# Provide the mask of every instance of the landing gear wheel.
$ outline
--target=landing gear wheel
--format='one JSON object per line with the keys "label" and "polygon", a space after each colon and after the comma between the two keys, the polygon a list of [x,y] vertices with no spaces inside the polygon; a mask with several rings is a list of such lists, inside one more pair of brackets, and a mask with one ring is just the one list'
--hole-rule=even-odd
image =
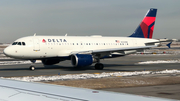
{"label": "landing gear wheel", "polygon": [[100,63],[96,63],[95,65],[95,69],[99,70],[103,70],[104,66],[104,65]]}
{"label": "landing gear wheel", "polygon": [[30,66],[29,69],[33,71],[35,70],[35,66]]}

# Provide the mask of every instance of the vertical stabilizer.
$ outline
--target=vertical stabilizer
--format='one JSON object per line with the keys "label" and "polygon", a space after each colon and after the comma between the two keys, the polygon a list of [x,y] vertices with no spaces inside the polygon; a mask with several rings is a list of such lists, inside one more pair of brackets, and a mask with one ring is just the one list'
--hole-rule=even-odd
{"label": "vertical stabilizer", "polygon": [[128,37],[132,37],[147,38],[152,38],[154,29],[155,22],[157,9],[152,8],[150,9],[149,9],[144,18],[133,34],[130,36]]}

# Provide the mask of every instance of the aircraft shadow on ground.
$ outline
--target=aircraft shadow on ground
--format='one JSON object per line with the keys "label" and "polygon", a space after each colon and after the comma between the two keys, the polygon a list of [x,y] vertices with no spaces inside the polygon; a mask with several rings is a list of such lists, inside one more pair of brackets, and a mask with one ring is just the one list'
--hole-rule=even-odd
{"label": "aircraft shadow on ground", "polygon": [[[117,72],[122,71],[136,71],[133,69],[129,70],[125,69],[123,69],[127,67],[130,68],[128,67],[132,68],[130,67],[134,68],[139,65],[129,64],[125,65],[119,64],[105,64],[104,66],[104,70],[111,71],[119,71]],[[115,69],[110,67],[117,67]],[[122,66],[123,68],[121,68]]]}
{"label": "aircraft shadow on ground", "polygon": [[[85,67],[79,67],[79,68],[71,66],[67,66],[53,65],[47,65],[43,66],[36,66],[35,72],[37,70],[48,70],[59,69],[65,71],[83,71],[92,70],[97,70],[95,69],[94,69],[94,65],[89,66]],[[99,70],[100,72],[103,71],[107,71],[105,70],[110,71],[135,71],[133,70],[129,70],[121,69],[121,67],[134,67],[135,65],[135,67],[138,65],[130,64],[125,65],[119,64],[104,64],[104,68],[103,70]],[[29,70],[28,66],[27,68],[23,68],[22,67],[20,68],[16,68],[18,67],[12,68],[13,67],[9,68],[6,68],[0,69],[0,71],[9,71],[24,70]],[[115,67],[117,68],[112,68]]]}
{"label": "aircraft shadow on ground", "polygon": [[172,47],[170,48],[166,47],[164,48],[153,48],[156,49],[162,50],[167,49],[180,49],[180,47]]}
{"label": "aircraft shadow on ground", "polygon": [[[80,68],[75,68],[71,66],[63,66],[55,65],[51,65],[49,66],[36,66],[35,71],[38,70],[48,70],[59,69],[65,71],[74,71],[83,70],[81,71],[86,70],[92,70],[94,69],[90,67]],[[23,67],[17,68],[18,67],[11,68],[13,67],[9,68],[8,67],[6,68],[0,69],[0,71],[10,71],[23,70],[29,70],[28,66],[27,68],[21,68]]]}

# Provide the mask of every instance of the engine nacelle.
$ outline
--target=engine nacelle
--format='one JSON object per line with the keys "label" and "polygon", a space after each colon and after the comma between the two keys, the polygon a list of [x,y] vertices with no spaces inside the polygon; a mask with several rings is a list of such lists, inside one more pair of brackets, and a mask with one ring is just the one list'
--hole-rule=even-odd
{"label": "engine nacelle", "polygon": [[71,56],[71,62],[74,67],[82,67],[91,65],[93,62],[93,56],[89,54],[75,54]]}
{"label": "engine nacelle", "polygon": [[44,59],[42,60],[41,60],[44,65],[51,65],[56,64],[60,62],[60,59]]}

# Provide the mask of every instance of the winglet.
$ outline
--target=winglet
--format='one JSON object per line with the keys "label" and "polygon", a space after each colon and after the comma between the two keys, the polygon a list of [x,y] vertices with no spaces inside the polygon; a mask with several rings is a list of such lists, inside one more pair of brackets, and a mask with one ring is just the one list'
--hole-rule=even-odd
{"label": "winglet", "polygon": [[165,46],[168,46],[168,48],[171,48],[172,41]]}

